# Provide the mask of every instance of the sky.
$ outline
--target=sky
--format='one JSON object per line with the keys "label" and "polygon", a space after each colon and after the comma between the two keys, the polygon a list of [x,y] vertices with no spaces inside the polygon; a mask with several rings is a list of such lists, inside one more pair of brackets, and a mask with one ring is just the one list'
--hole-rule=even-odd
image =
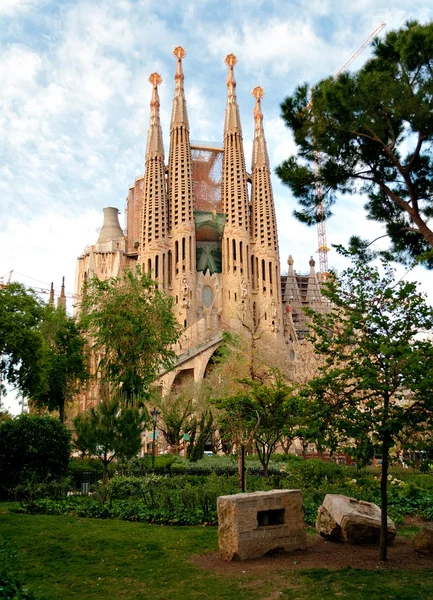
{"label": "sky", "polygon": [[[64,275],[69,306],[72,310],[76,260],[87,245],[95,243],[102,223],[102,208],[113,205],[121,211],[120,222],[123,227],[126,197],[135,177],[143,173],[151,87],[147,77],[156,70],[164,79],[159,91],[164,141],[168,155],[169,123],[174,85],[175,60],[171,51],[180,44],[188,51],[184,62],[185,90],[189,114],[191,140],[222,142],[226,93],[224,56],[233,52],[238,58],[235,73],[248,171],[250,166],[254,128],[252,88],[260,84],[266,92],[262,102],[266,137],[272,168],[297,151],[294,142],[280,117],[280,103],[305,81],[311,84],[334,73],[383,21],[387,24],[381,35],[414,19],[424,23],[433,20],[433,3],[422,0],[358,0],[354,2],[335,0],[191,0],[158,2],[154,0],[0,0],[0,277],[17,281],[41,289],[44,298],[52,280],[58,293]],[[278,226],[282,271],[287,270],[287,256],[292,253],[297,271],[306,273],[311,254],[318,262],[316,229],[298,223],[291,214],[297,205],[290,193],[274,175],[273,184]],[[371,240],[383,234],[381,226],[364,218],[362,197],[342,199],[327,225],[327,245],[343,243],[354,233]],[[421,268],[408,277],[418,280],[433,304],[433,277]],[[338,270],[345,267],[340,258],[331,250],[328,264]],[[371,54],[368,47],[349,68],[358,69]],[[17,406],[10,393],[3,403],[15,413]]]}

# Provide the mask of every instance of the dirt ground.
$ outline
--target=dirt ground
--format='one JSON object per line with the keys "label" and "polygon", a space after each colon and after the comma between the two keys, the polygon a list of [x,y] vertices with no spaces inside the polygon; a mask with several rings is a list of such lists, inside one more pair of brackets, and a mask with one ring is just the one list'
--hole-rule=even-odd
{"label": "dirt ground", "polygon": [[383,569],[415,570],[424,569],[433,569],[433,554],[427,555],[419,554],[413,549],[413,540],[402,536],[397,536],[393,544],[388,547],[388,559],[385,563],[379,559],[379,549],[377,545],[356,546],[347,544],[327,541],[317,535],[307,536],[307,550],[279,554],[241,562],[227,562],[220,559],[218,552],[211,552],[201,556],[191,557],[192,561],[201,568],[223,574],[235,576],[239,573],[257,575],[262,572],[267,574],[272,569],[294,570],[307,569],[318,569],[322,568],[335,570],[349,567],[353,568],[374,570]]}

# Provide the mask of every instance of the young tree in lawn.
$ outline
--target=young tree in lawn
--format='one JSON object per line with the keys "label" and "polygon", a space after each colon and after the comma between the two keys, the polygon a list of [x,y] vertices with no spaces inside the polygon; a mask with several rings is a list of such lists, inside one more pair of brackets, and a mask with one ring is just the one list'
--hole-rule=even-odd
{"label": "young tree in lawn", "polygon": [[287,430],[287,425],[290,420],[294,418],[297,412],[298,404],[298,399],[293,394],[294,390],[287,385],[280,373],[274,372],[273,381],[266,385],[258,383],[251,382],[251,392],[256,404],[256,409],[260,419],[259,423],[254,434],[254,442],[260,462],[261,462],[265,479],[268,479],[269,473],[269,463],[273,452]]}
{"label": "young tree in lawn", "polygon": [[189,426],[189,421],[193,414],[192,399],[190,396],[182,391],[178,392],[174,391],[158,400],[157,404],[161,411],[158,427],[163,434],[167,442],[171,449],[175,454],[179,454],[184,445],[184,435],[188,432]]}
{"label": "young tree in lawn", "polygon": [[243,392],[230,396],[214,400],[215,406],[222,411],[224,418],[228,422],[232,436],[233,442],[237,450],[238,476],[239,486],[243,492],[246,490],[245,473],[245,450],[253,441],[260,423],[261,418],[258,405],[251,392]]}
{"label": "young tree in lawn", "polygon": [[55,308],[47,304],[44,311],[43,319],[40,325],[40,330],[44,339],[44,365],[46,381],[46,387],[35,391],[31,396],[31,406],[38,408],[47,408],[50,412],[58,410],[61,423],[65,422],[65,411],[67,402],[75,396],[89,377],[88,368],[88,356],[87,343],[74,318],[67,315],[63,307]]}
{"label": "young tree in lawn", "polygon": [[[420,25],[416,22],[408,22],[403,29],[389,32],[384,41],[375,40],[372,58],[357,72],[344,72],[336,78],[331,77],[321,81],[310,90],[307,85],[299,86],[282,104],[282,116],[298,147],[297,155],[286,160],[277,169],[277,173],[284,184],[289,186],[300,207],[294,214],[300,221],[311,225],[331,215],[331,206],[340,200],[340,195],[365,193],[368,199],[365,205],[368,218],[384,224],[391,243],[390,250],[394,259],[407,262],[428,252],[424,265],[433,269],[433,199],[433,157],[431,150],[433,135],[433,117],[431,109],[433,78],[433,24]],[[324,211],[316,211],[321,199],[316,192],[318,184],[323,191]],[[360,249],[368,244],[354,237],[352,242]],[[321,153],[317,168],[317,153]]]}
{"label": "young tree in lawn", "polygon": [[108,468],[113,459],[123,459],[128,460],[139,453],[142,443],[142,433],[148,420],[148,414],[146,409],[135,407],[118,397],[105,398],[98,404],[87,411],[78,415],[73,421],[75,430],[74,445],[83,454],[87,453],[89,456],[98,458],[103,464],[103,484],[108,485]]}
{"label": "young tree in lawn", "polygon": [[171,310],[173,300],[157,289],[157,285],[147,274],[143,274],[137,269],[136,273],[127,270],[123,278],[110,278],[102,281],[95,277],[85,284],[81,305],[80,325],[89,334],[92,348],[100,358],[98,369],[102,377],[102,381],[108,383],[112,391],[117,391],[130,400],[136,397],[142,398],[148,395],[150,385],[158,376],[162,367],[169,368],[175,356],[173,347],[180,334],[180,328]]}
{"label": "young tree in lawn", "polygon": [[344,445],[362,462],[366,463],[373,457],[376,448],[380,448],[382,460],[381,485],[381,505],[382,515],[380,545],[380,558],[386,560],[387,554],[387,482],[390,451],[409,431],[414,435],[431,430],[433,423],[433,344],[424,334],[433,329],[433,309],[426,304],[425,297],[417,289],[417,283],[395,280],[393,270],[384,262],[381,271],[358,258],[338,279],[333,279],[326,284],[324,292],[331,302],[330,312],[323,314],[308,311],[311,322],[311,338],[316,350],[324,359],[324,365],[319,367],[320,373],[304,389],[312,421],[319,425],[327,447],[333,450]]}

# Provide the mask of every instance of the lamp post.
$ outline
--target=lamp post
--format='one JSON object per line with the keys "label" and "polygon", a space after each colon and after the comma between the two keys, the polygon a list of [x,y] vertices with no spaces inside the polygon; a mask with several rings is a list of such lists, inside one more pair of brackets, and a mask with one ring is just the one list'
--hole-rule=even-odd
{"label": "lamp post", "polygon": [[151,414],[153,427],[153,434],[152,455],[152,471],[154,470],[155,456],[155,447],[156,433],[156,429],[158,418],[160,414],[160,411],[156,407],[152,410]]}

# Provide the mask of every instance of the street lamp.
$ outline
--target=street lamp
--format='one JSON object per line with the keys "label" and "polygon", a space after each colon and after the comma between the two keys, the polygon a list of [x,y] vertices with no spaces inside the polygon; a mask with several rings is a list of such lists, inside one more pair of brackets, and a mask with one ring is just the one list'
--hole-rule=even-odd
{"label": "street lamp", "polygon": [[152,470],[154,470],[155,456],[155,447],[156,433],[156,429],[158,418],[160,414],[160,412],[156,406],[151,412],[152,421],[153,427],[153,434],[152,455]]}

